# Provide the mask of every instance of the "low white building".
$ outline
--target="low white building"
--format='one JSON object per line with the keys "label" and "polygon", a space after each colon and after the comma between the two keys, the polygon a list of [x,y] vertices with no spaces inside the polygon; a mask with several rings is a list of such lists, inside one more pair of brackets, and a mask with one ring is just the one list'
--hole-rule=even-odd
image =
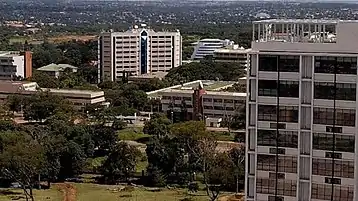
{"label": "low white building", "polygon": [[37,70],[45,73],[51,76],[52,77],[58,78],[62,72],[63,73],[65,70],[69,69],[72,72],[77,72],[77,67],[67,64],[55,64],[54,63],[38,68]]}
{"label": "low white building", "polygon": [[192,60],[198,60],[202,59],[206,56],[213,56],[215,50],[218,49],[222,48],[226,46],[233,45],[234,43],[234,42],[227,39],[224,40],[220,39],[203,39],[195,43],[194,51],[191,57]]}
{"label": "low white building", "polygon": [[216,49],[213,54],[213,59],[217,62],[234,62],[238,63],[244,68],[246,68],[249,62],[249,58],[248,53],[252,50],[250,49],[246,49],[242,47],[239,47],[239,45],[231,45],[233,46],[228,46],[224,48]]}

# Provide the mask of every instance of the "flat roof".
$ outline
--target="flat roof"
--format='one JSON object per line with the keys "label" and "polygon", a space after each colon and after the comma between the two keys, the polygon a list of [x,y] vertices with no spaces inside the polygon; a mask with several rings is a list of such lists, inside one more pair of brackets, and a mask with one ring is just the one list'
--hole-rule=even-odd
{"label": "flat roof", "polygon": [[0,51],[0,57],[8,57],[21,56],[20,52],[14,51]]}
{"label": "flat roof", "polygon": [[238,48],[240,49],[225,48],[220,48],[222,49],[217,49],[213,52],[216,53],[245,53],[245,54],[251,51],[251,49],[244,49]]}
{"label": "flat roof", "polygon": [[40,88],[43,90],[47,90],[54,93],[63,93],[70,94],[87,95],[95,95],[99,96],[104,95],[104,92],[102,91],[85,90],[71,89],[63,89],[47,88]]}
{"label": "flat roof", "polygon": [[165,77],[168,73],[166,72],[152,72],[154,73],[144,74],[132,76],[128,77],[131,78],[139,78],[146,79],[157,78],[161,79]]}
{"label": "flat roof", "polygon": [[339,20],[319,19],[266,19],[268,20],[264,20],[254,21],[253,24],[267,23],[280,24],[337,24],[341,22],[346,23],[358,23],[358,20]]}
{"label": "flat roof", "polygon": [[237,81],[225,81],[205,80],[198,80],[186,83],[185,83],[181,85],[178,85],[165,88],[150,92],[146,92],[149,97],[157,97],[161,96],[161,93],[171,93],[192,94],[194,90],[195,89],[199,87],[200,83],[202,83],[202,86],[205,90],[207,95],[220,95],[241,96],[246,96],[246,93],[235,93],[223,91],[224,89],[232,86],[234,84],[239,82]]}

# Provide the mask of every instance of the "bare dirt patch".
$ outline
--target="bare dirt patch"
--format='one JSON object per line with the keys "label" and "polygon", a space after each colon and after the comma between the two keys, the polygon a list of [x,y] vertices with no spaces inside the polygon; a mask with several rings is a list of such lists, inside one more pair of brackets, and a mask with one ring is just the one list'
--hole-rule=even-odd
{"label": "bare dirt patch", "polygon": [[61,191],[63,194],[63,201],[76,201],[76,195],[77,191],[74,185],[73,185],[69,183],[60,183],[55,185],[57,186],[57,187],[59,191]]}

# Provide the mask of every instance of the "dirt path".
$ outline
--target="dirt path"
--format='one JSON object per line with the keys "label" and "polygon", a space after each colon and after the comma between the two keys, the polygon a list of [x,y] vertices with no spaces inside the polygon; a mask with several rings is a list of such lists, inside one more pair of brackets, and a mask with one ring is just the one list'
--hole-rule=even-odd
{"label": "dirt path", "polygon": [[60,183],[55,185],[57,186],[57,187],[59,191],[61,191],[63,194],[63,201],[76,201],[76,190],[75,186],[71,185],[73,184],[67,183]]}
{"label": "dirt path", "polygon": [[244,199],[243,200],[243,195],[225,195],[227,196],[222,196],[217,200],[222,201],[243,201]]}

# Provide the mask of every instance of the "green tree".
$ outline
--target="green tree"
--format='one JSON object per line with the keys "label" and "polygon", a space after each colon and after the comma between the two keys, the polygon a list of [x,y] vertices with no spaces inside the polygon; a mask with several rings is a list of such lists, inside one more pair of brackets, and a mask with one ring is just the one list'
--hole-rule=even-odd
{"label": "green tree", "polygon": [[123,180],[124,179],[125,181],[129,182],[129,178],[132,176],[135,171],[136,164],[137,162],[137,158],[140,154],[140,151],[135,147],[123,142],[120,142],[119,144],[112,149],[108,156],[108,157],[103,164],[102,168],[102,173],[107,183],[114,184],[119,180]]}
{"label": "green tree", "polygon": [[146,121],[143,130],[143,132],[147,134],[159,136],[164,136],[169,134],[171,122],[164,114],[158,113],[153,113],[155,114],[151,115],[151,119],[148,121]]}
{"label": "green tree", "polygon": [[57,113],[60,113],[65,114],[65,113],[69,114],[73,113],[74,110],[71,104],[66,100],[65,100],[61,97],[52,94],[48,92],[40,92],[33,95],[32,95],[25,100],[24,115],[25,119],[29,120],[33,120],[42,121]]}
{"label": "green tree", "polygon": [[211,60],[201,60],[203,61],[185,64],[176,68],[171,69],[168,73],[165,78],[167,80],[172,84],[177,84],[184,83],[196,80],[236,80],[241,77],[245,76],[245,71],[243,67],[239,64],[235,63],[215,62]]}
{"label": "green tree", "polygon": [[246,125],[246,107],[245,105],[241,105],[237,107],[234,114],[230,116],[226,116],[223,120],[222,124],[221,125],[228,128],[230,133],[231,128],[232,129],[236,130],[239,129],[244,129]]}
{"label": "green tree", "polygon": [[149,174],[151,183],[149,184],[155,186],[160,186],[168,182],[168,180],[182,184],[186,183],[189,179],[189,176],[187,155],[183,146],[177,139],[169,136],[162,137],[154,137],[147,146],[146,151],[148,159],[148,165],[147,170]]}
{"label": "green tree", "polygon": [[109,149],[110,151],[116,144],[118,140],[118,137],[115,130],[109,127],[95,126],[93,126],[92,129],[92,138],[95,146],[98,150],[99,151],[107,153]]}
{"label": "green tree", "polygon": [[234,170],[234,164],[227,152],[223,152],[225,153],[217,153],[209,157],[206,157],[207,159],[205,166],[203,170],[204,182],[206,187],[207,193],[211,201],[217,200],[221,191],[228,190],[227,187],[230,187],[234,182],[233,176]]}
{"label": "green tree", "polygon": [[86,156],[81,146],[75,142],[71,140],[66,142],[65,150],[64,151],[61,155],[60,159],[61,167],[59,174],[59,179],[64,179],[66,178],[80,175],[82,173],[85,162]]}
{"label": "green tree", "polygon": [[33,192],[33,188],[38,184],[38,177],[43,169],[44,165],[44,154],[42,146],[25,133],[21,132],[5,132],[0,135],[0,165],[2,176],[11,180],[18,182],[21,186],[24,192],[26,200],[34,200]]}
{"label": "green tree", "polygon": [[244,165],[245,155],[245,149],[244,147],[240,147],[238,148],[234,148],[230,150],[228,154],[233,164],[235,177],[236,181],[236,188],[235,190],[237,194],[239,191],[240,180],[241,180],[241,184],[243,187],[243,183],[245,172],[245,167],[244,169],[245,163]]}
{"label": "green tree", "polygon": [[20,95],[9,95],[6,100],[6,102],[8,106],[10,111],[16,112],[20,112],[22,108],[23,104],[23,97]]}
{"label": "green tree", "polygon": [[40,71],[34,70],[33,74],[31,78],[29,78],[29,81],[32,81],[37,83],[40,87],[47,88],[57,88],[59,87],[59,83],[58,79],[56,79],[45,73]]}

